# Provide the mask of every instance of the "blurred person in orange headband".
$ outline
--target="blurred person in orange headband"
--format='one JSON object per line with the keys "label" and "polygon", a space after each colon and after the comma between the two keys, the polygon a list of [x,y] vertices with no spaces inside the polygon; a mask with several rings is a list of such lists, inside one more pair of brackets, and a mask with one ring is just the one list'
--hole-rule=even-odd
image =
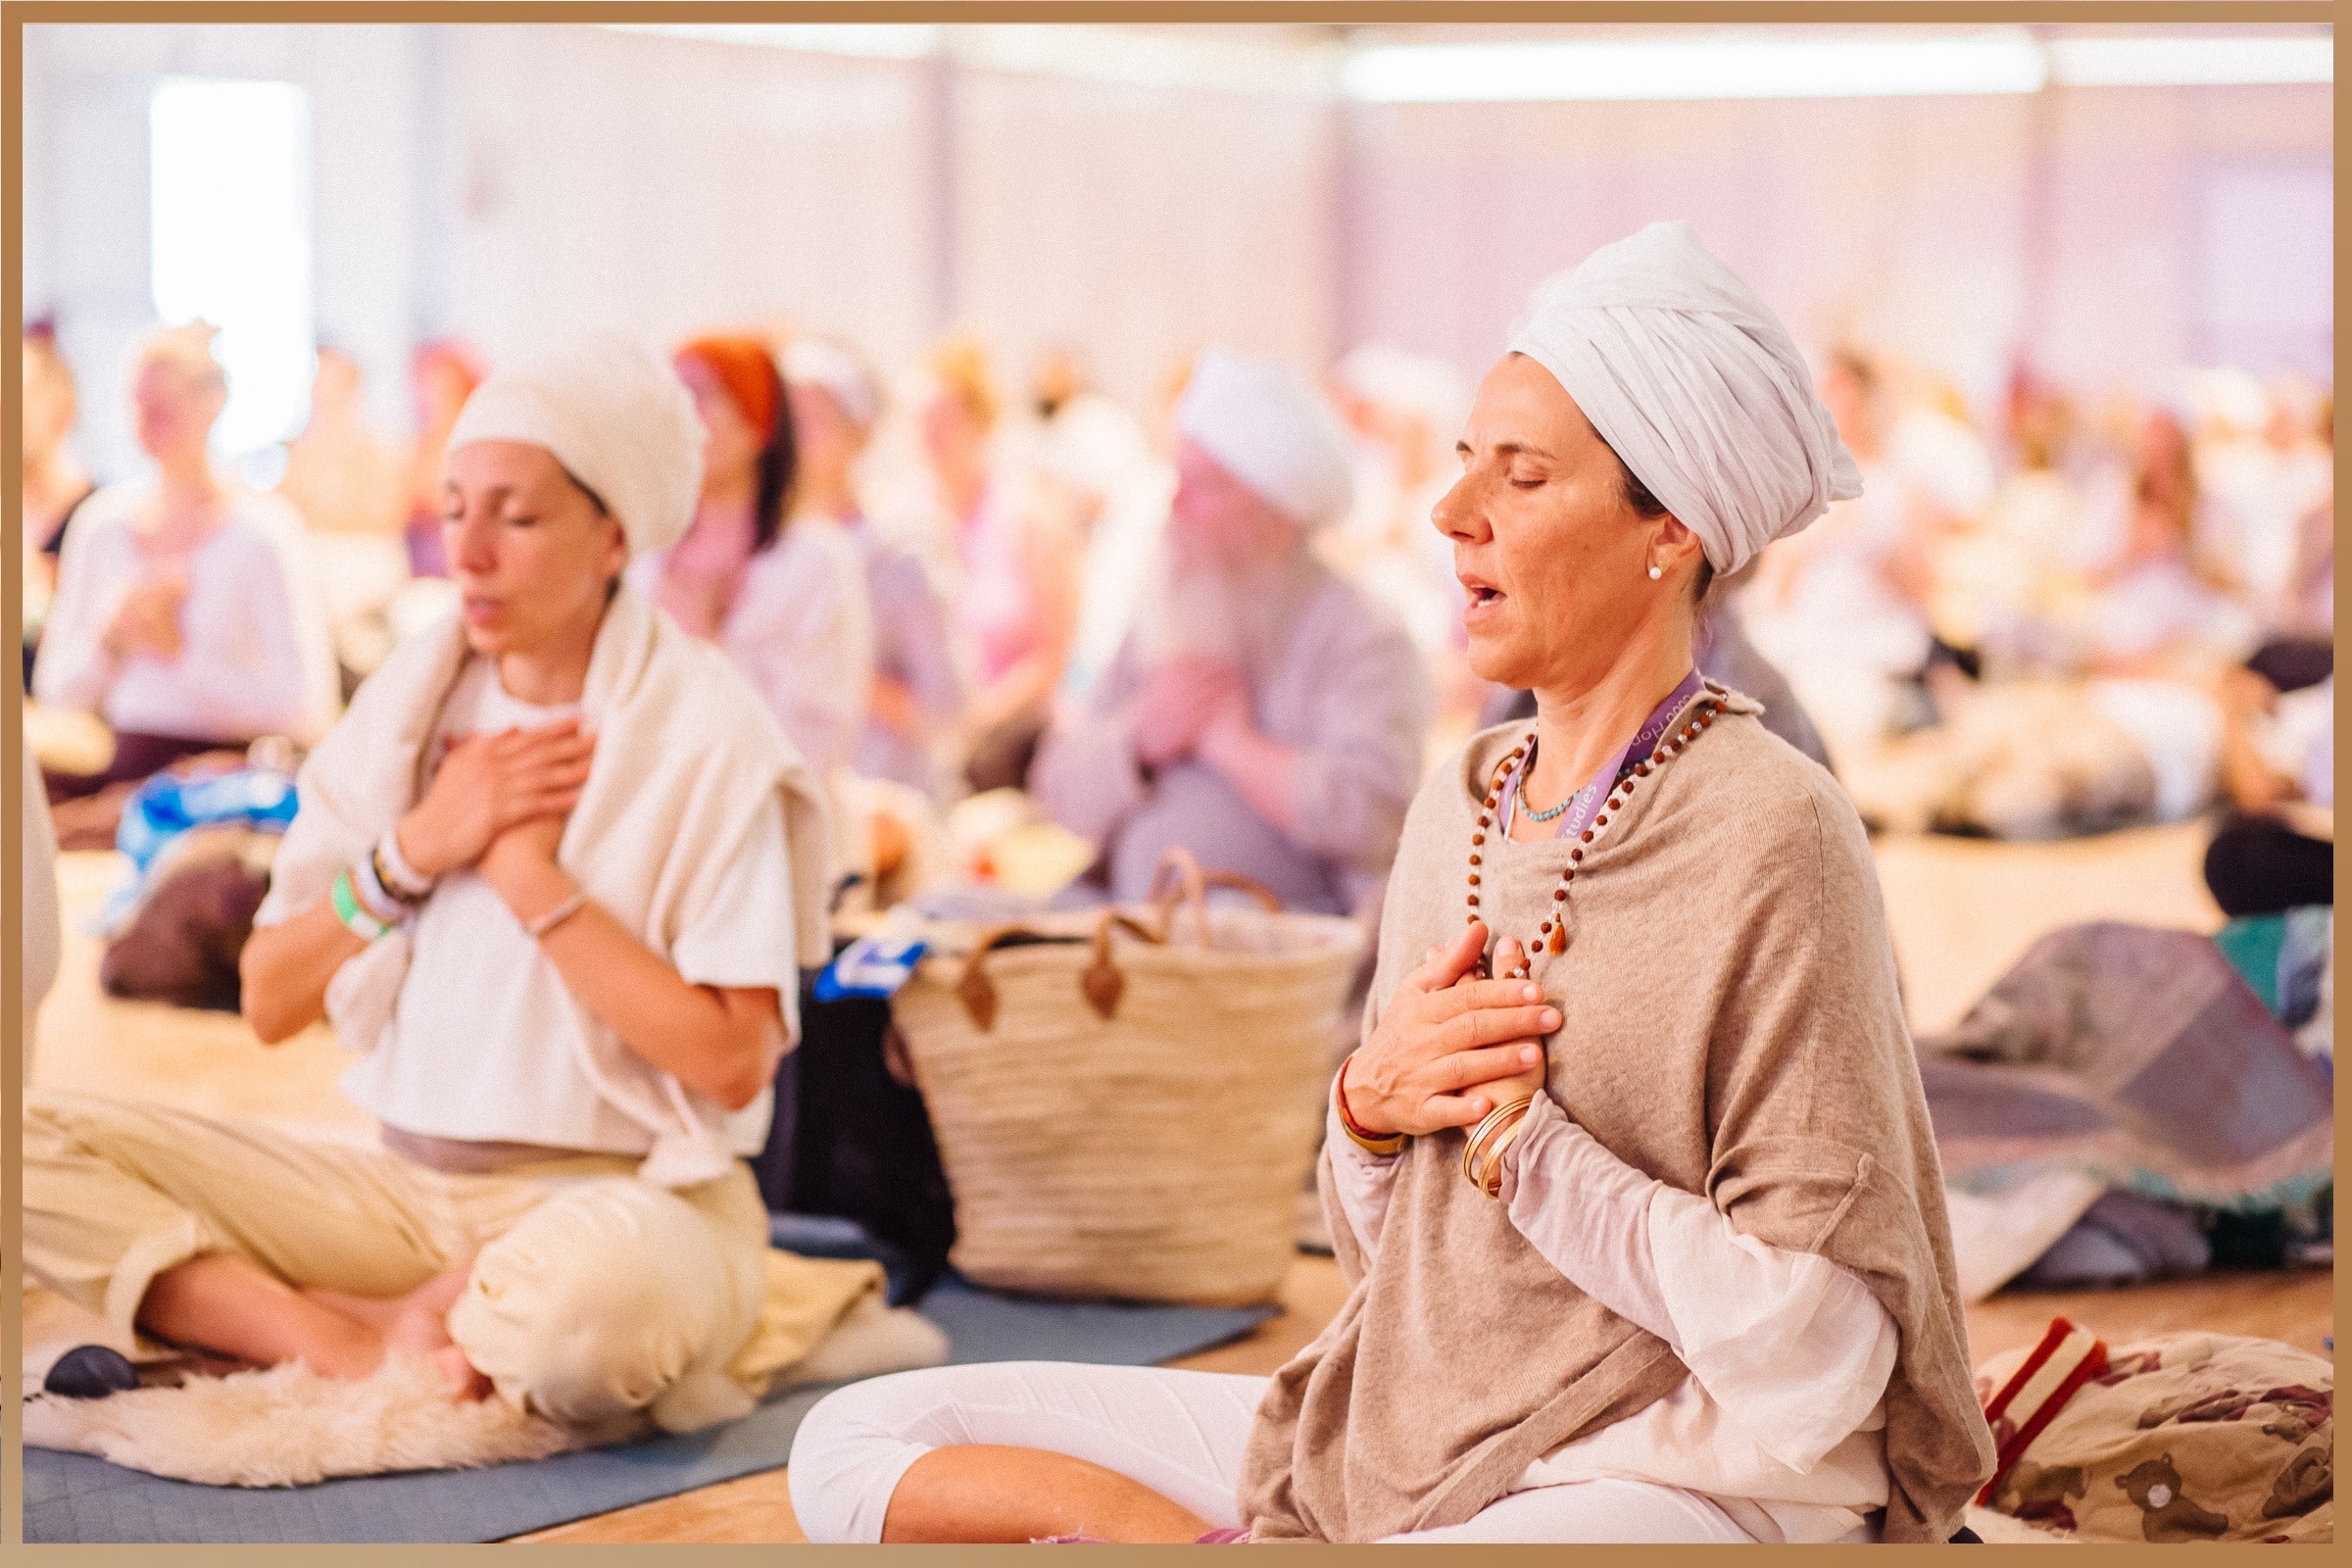
{"label": "blurred person in orange headband", "polygon": [[682,344],[671,361],[705,427],[701,491],[691,525],[678,543],[648,551],[629,564],[628,580],[694,636],[717,643],[758,693],[812,772],[829,781],[850,764],[862,730],[873,661],[872,619],[861,562],[839,522],[821,515],[791,515],[798,464],[794,420],[777,364],[763,341],[746,335],[710,335]]}

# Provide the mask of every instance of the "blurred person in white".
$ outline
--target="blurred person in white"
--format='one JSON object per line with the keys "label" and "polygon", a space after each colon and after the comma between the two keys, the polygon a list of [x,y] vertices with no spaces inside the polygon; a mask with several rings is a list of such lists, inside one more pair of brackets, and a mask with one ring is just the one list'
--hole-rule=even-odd
{"label": "blurred person in white", "polygon": [[1431,523],[1432,509],[1453,481],[1453,443],[1470,405],[1470,390],[1446,363],[1382,344],[1366,344],[1348,353],[1332,371],[1334,402],[1356,438],[1355,498],[1344,522],[1318,536],[1317,549],[1326,561],[1398,614],[1421,650],[1440,699],[1440,717],[1435,744],[1446,745],[1465,734],[1492,690],[1468,670],[1463,595],[1455,577],[1450,544]]}
{"label": "blurred person in white", "polygon": [[826,831],[815,784],[740,675],[621,581],[630,557],[677,539],[695,513],[702,436],[689,394],[662,360],[615,340],[590,340],[486,379],[451,436],[445,541],[463,610],[401,644],[302,768],[300,802],[242,959],[244,1015],[267,1044],[326,1019],[357,1057],[342,1086],[380,1124],[382,1149],[355,1148],[155,1105],[35,1091],[25,1104],[25,1260],[32,1274],[113,1326],[271,1366],[298,1358],[328,1377],[364,1379],[396,1350],[431,1360],[458,1394],[499,1396],[547,1419],[597,1429],[644,1420],[677,1432],[735,1417],[856,1307],[877,1313],[878,1267],[775,1254],[746,1155],[764,1143],[776,1065],[797,1035],[797,966],[825,956]]}
{"label": "blurred person in white", "polygon": [[932,484],[935,509],[954,544],[961,574],[949,599],[953,624],[973,673],[965,778],[974,790],[1022,785],[1076,628],[1080,547],[1067,519],[1052,507],[1038,506],[1022,465],[998,441],[1001,408],[984,350],[976,339],[957,335],[939,344],[927,359],[927,389],[919,410],[921,442]]}
{"label": "blurred person in white", "polygon": [[1164,850],[1182,844],[1206,867],[1247,873],[1273,889],[1291,907],[1347,914],[1368,909],[1382,885],[1421,769],[1433,700],[1419,654],[1395,614],[1317,560],[1311,536],[1344,514],[1351,485],[1347,436],[1305,381],[1276,362],[1209,348],[1200,355],[1177,411],[1176,489],[1168,528],[1168,576],[1148,592],[1125,645],[1083,703],[1067,706],[1040,748],[1031,788],[1048,814],[1100,848],[1097,875],[1114,900],[1140,899]]}
{"label": "blurred person in white", "polygon": [[923,558],[865,513],[857,482],[858,468],[881,413],[880,392],[863,364],[846,348],[828,340],[801,336],[787,345],[781,362],[798,457],[794,506],[799,513],[831,520],[846,531],[862,563],[873,625],[873,663],[865,720],[853,755],[859,775],[903,783],[937,801],[949,794],[953,768],[947,763],[965,711],[966,686],[954,655],[947,605]]}
{"label": "blurred person in white", "polygon": [[23,439],[22,501],[24,637],[28,654],[37,641],[56,587],[58,560],[72,517],[96,489],[90,475],[68,442],[78,412],[74,375],[56,347],[54,327],[35,322],[23,337],[21,427]]}
{"label": "blurred person in white", "polygon": [[286,447],[286,468],[274,489],[298,510],[308,527],[338,659],[355,683],[380,664],[394,641],[389,609],[411,575],[405,538],[407,478],[399,456],[369,428],[366,413],[363,374],[357,362],[329,344],[318,347],[308,424]]}
{"label": "blurred person in white", "polygon": [[1139,601],[1155,574],[1164,573],[1163,548],[1174,480],[1171,472],[1153,458],[1142,423],[1102,394],[1081,390],[1061,400],[1038,441],[1035,482],[1042,505],[1058,509],[1070,533],[1084,541],[1075,629],[1055,697],[1057,705],[1081,704],[1108,669],[1131,630]]}
{"label": "blurred person in white", "polygon": [[1819,727],[1833,757],[1866,748],[1900,719],[1905,687],[1926,667],[1934,641],[1927,612],[1937,546],[1956,524],[1980,514],[1992,497],[1993,474],[1989,457],[1976,433],[1950,413],[1922,399],[1899,403],[1884,369],[1864,355],[1845,350],[1831,356],[1819,390],[1864,477],[1861,497],[1834,505],[1817,527],[1771,546],[1740,606],[1745,630],[1762,656],[1783,671]]}
{"label": "blurred person in white", "polygon": [[2255,651],[2261,631],[2233,580],[2199,546],[2204,508],[2191,449],[2180,419],[2161,407],[2144,417],[2134,441],[2132,485],[2121,549],[2086,579],[2090,593],[2078,631],[2093,710],[2131,734],[2155,771],[2155,813],[2160,820],[2179,820],[2205,807],[2219,782],[2225,716],[2215,684]]}
{"label": "blurred person in white", "polygon": [[865,725],[867,691],[873,668],[873,620],[863,564],[841,523],[828,516],[794,508],[798,476],[796,429],[780,371],[763,341],[747,335],[709,335],[685,343],[673,356],[674,368],[691,393],[704,427],[702,486],[692,524],[678,543],[648,549],[629,564],[628,585],[662,607],[690,635],[718,644],[760,696],[803,760],[834,794],[839,830],[839,779],[850,769]]}
{"label": "blurred person in white", "polygon": [[2291,591],[2304,517],[2328,498],[2332,489],[2332,451],[2318,438],[2322,394],[2297,375],[2281,375],[2267,386],[2245,370],[2216,369],[2197,376],[2192,393],[2197,415],[2193,435],[2193,459],[2206,503],[2199,515],[2196,544],[2207,557],[2243,587],[2247,603],[2268,625],[2280,618]]}
{"label": "blurred person in white", "polygon": [[1935,635],[1964,658],[1973,656],[1983,678],[1996,679],[2046,670],[2065,660],[2061,627],[2080,589],[2080,578],[2114,549],[2105,514],[2096,510],[2064,462],[2075,442],[2075,415],[2070,400],[2023,366],[2013,375],[2008,398],[2008,440],[2015,466],[2001,479],[1981,521],[1948,534],[1935,554],[1929,611]]}
{"label": "blurred person in white", "polygon": [[2016,607],[1988,644],[1983,683],[1947,663],[1929,673],[1940,722],[1886,749],[1885,771],[1874,766],[1847,780],[1866,815],[1891,825],[1946,816],[2008,837],[2040,837],[2131,819],[2181,820],[2205,808],[2220,782],[2227,737],[2221,686],[2255,648],[2258,625],[2197,547],[2200,492],[2180,419],[2161,407],[2144,416],[2133,437],[2131,479],[2113,557],[2086,571],[2061,574],[2060,586],[2037,607]]}
{"label": "blurred person in white", "polygon": [[140,780],[182,757],[273,734],[309,738],[333,707],[333,664],[323,620],[299,565],[301,519],[282,498],[254,492],[216,468],[207,442],[226,400],[226,380],[211,350],[212,329],[199,324],[154,332],[136,354],[132,387],[137,440],[157,466],[156,475],[106,487],[78,511],[61,558],[58,586],[35,669],[32,696],[45,705],[96,713],[116,732],[114,760],[100,773],[46,775],[52,802],[95,793],[110,784]]}
{"label": "blurred person in white", "polygon": [[2243,602],[2241,584],[2200,544],[2201,520],[2209,512],[2187,437],[2177,416],[2159,407],[2144,416],[2134,438],[2132,483],[2119,550],[2087,574],[2092,596],[2082,630],[2084,667],[2092,674],[2129,678],[2201,674],[2242,661],[2254,648],[2260,628]]}

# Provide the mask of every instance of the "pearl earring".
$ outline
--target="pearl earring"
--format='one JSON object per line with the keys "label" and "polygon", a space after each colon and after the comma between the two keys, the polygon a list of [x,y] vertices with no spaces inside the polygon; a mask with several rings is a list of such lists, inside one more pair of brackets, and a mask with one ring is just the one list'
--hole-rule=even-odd
{"label": "pearl earring", "polygon": [[1647,569],[1648,578],[1654,581],[1662,578],[1662,567],[1652,563]]}

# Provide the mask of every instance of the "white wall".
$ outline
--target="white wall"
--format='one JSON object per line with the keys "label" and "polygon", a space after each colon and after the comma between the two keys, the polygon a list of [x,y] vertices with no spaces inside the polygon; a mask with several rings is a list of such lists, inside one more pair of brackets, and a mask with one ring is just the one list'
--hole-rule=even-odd
{"label": "white wall", "polygon": [[957,146],[956,315],[996,342],[1007,372],[1018,371],[1035,350],[1057,340],[1080,345],[1103,389],[1140,412],[1152,408],[1176,358],[1209,341],[1287,357],[1309,374],[1325,365],[1333,345],[1335,298],[1330,264],[1337,120],[1325,106],[1299,97],[1147,87],[969,71],[957,79],[955,122]]}
{"label": "white wall", "polygon": [[315,306],[318,331],[357,357],[371,381],[371,409],[389,428],[406,424],[406,359],[415,335],[419,248],[416,166],[421,29],[400,26],[38,24],[26,27],[25,312],[59,314],[63,345],[81,381],[81,452],[103,479],[133,472],[141,461],[130,439],[123,388],[129,354],[154,320],[148,248],[149,101],[156,83],[171,74],[290,80],[309,90],[313,130]]}
{"label": "white wall", "polygon": [[460,129],[461,273],[455,325],[494,358],[580,325],[612,325],[663,343],[701,328],[787,318],[812,327],[851,331],[886,361],[912,353],[930,330],[928,173],[920,126],[921,67],[564,26],[450,27],[454,107]]}
{"label": "white wall", "polygon": [[[1355,108],[1341,295],[1344,331],[1352,340],[1381,337],[1443,356],[1475,374],[1498,352],[1506,324],[1540,278],[1649,220],[1684,217],[1816,347],[1840,339],[1897,352],[1988,396],[2019,349],[2065,382],[2155,384],[2183,362],[2244,356],[2261,371],[2281,356],[2324,373],[2332,356],[2331,251],[2332,93],[2328,87],[2252,89],[2074,89],[2016,96],[1781,102],[1395,106]],[[2265,214],[2266,223],[2210,245],[2215,210]],[[2230,266],[2220,275],[2207,257],[2218,250]]]}
{"label": "white wall", "polygon": [[[2055,94],[2057,187],[2046,355],[2051,369],[2065,377],[2096,381],[2128,374],[2148,382],[2178,364],[2240,360],[2259,372],[2285,357],[2315,374],[2332,376],[2332,91],[2321,86],[2255,89],[2122,89]],[[2217,271],[2209,239],[2220,239],[2230,267]]]}
{"label": "white wall", "polygon": [[2011,97],[1754,103],[1331,107],[1294,95],[1134,86],[546,25],[38,25],[25,29],[26,312],[56,309],[84,386],[85,450],[103,474],[132,465],[120,387],[128,347],[148,322],[146,98],[165,74],[281,77],[310,89],[315,128],[317,296],[320,331],[359,354],[386,429],[407,426],[406,355],[420,336],[455,328],[496,356],[579,324],[616,324],[658,343],[709,325],[777,319],[851,335],[887,368],[906,365],[943,325],[966,324],[996,341],[1008,378],[1045,342],[1078,338],[1108,390],[1145,409],[1176,354],[1220,338],[1316,365],[1351,342],[1384,337],[1482,370],[1534,282],[1651,218],[1686,217],[1817,346],[1844,338],[1901,351],[1985,397],[2020,346],[2071,383],[2146,382],[2183,362],[2227,356],[2327,363],[2332,347],[2332,89],[2071,89]]}

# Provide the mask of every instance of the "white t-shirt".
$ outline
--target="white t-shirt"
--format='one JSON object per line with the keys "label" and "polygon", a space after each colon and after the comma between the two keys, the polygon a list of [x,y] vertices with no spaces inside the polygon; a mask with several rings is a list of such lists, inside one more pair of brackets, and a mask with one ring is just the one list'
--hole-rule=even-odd
{"label": "white t-shirt", "polygon": [[[652,1134],[604,1100],[577,1063],[590,1038],[609,1045],[615,1039],[572,995],[554,966],[489,885],[468,868],[444,875],[414,920],[413,956],[399,996],[390,1039],[350,1067],[341,1083],[352,1099],[393,1129],[433,1138],[642,1155],[652,1150]],[[635,932],[694,984],[779,990],[788,1032],[798,1032],[792,873],[781,804],[771,798],[761,808],[747,853],[734,861],[708,917],[682,932],[666,954],[649,932]],[[427,749],[428,780],[451,745],[472,733],[544,727],[579,711],[576,704],[541,708],[506,694],[489,660],[470,660],[454,687]],[[756,1154],[765,1142],[773,1097],[765,1090],[748,1107],[725,1117],[731,1150]],[[523,1021],[502,1038],[483,1035],[484,1017]]]}
{"label": "white t-shirt", "polygon": [[[234,493],[215,530],[176,563],[151,563],[141,552],[133,521],[153,487],[131,484],[104,490],[83,505],[67,539],[31,693],[44,704],[98,713],[115,730],[241,743],[266,734],[304,734],[311,723],[305,634],[289,570],[275,544],[270,499]],[[145,651],[121,657],[103,648],[105,631],[130,591],[164,571],[183,572],[188,586],[177,616],[183,649],[174,659]]]}

